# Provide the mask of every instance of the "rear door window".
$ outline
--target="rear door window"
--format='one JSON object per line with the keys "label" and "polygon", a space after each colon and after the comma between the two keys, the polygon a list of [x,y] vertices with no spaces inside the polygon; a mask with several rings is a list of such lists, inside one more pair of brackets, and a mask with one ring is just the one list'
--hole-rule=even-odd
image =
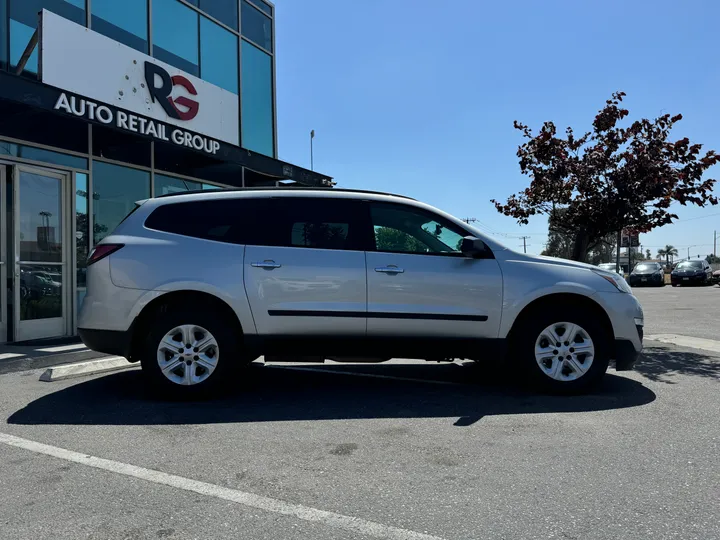
{"label": "rear door window", "polygon": [[368,245],[368,230],[365,206],[362,201],[349,199],[331,198],[287,197],[278,197],[267,200],[267,216],[262,223],[264,242],[258,241],[272,246],[340,250],[355,250],[364,251]]}

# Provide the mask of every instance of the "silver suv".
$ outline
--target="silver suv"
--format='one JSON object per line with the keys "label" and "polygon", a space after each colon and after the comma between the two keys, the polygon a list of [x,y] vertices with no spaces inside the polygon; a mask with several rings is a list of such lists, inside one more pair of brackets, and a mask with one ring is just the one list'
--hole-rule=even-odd
{"label": "silver suv", "polygon": [[579,392],[599,381],[613,358],[619,371],[631,369],[642,348],[643,310],[622,277],[583,263],[520,254],[508,249],[457,218],[410,198],[378,193],[331,189],[274,188],[218,191],[165,196],[139,202],[135,210],[95,248],[88,261],[87,292],[79,317],[79,333],[88,348],[141,362],[143,370],[156,386],[181,393],[190,393],[232,380],[231,369],[265,355],[344,359],[370,356],[380,361],[395,357],[433,360],[463,358],[486,362],[506,361],[515,366],[508,372],[524,376],[550,391]]}

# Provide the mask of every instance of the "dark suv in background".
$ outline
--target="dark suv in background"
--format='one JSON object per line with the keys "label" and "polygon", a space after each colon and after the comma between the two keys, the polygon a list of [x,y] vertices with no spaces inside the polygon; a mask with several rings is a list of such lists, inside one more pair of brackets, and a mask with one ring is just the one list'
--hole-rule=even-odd
{"label": "dark suv in background", "polygon": [[665,286],[663,265],[656,262],[644,262],[636,265],[630,274],[628,279],[629,283],[632,287],[649,285],[658,286]]}
{"label": "dark suv in background", "polygon": [[700,260],[684,261],[679,263],[671,273],[671,280],[672,286],[695,284],[708,285],[712,283],[712,268],[706,259]]}

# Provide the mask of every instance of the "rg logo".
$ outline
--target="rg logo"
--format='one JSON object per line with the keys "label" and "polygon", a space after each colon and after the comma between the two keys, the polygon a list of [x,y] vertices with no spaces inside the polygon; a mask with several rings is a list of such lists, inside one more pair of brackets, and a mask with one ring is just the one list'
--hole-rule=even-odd
{"label": "rg logo", "polygon": [[[145,78],[151,98],[154,103],[157,100],[167,114],[172,118],[187,121],[194,119],[197,115],[199,111],[199,103],[196,101],[184,96],[174,98],[170,96],[175,85],[182,86],[190,94],[194,96],[198,94],[193,84],[185,77],[181,75],[176,75],[171,77],[167,71],[158,65],[145,61]],[[161,86],[156,86],[156,75],[160,78]],[[177,105],[185,107],[186,111],[180,110]]]}

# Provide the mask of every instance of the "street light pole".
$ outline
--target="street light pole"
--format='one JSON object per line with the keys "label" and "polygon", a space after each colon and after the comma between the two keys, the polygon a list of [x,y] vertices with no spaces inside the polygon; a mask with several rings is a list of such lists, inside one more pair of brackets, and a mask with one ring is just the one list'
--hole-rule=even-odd
{"label": "street light pole", "polygon": [[311,171],[315,170],[314,169],[313,154],[313,140],[315,135],[314,128],[310,133],[310,151],[311,167]]}

